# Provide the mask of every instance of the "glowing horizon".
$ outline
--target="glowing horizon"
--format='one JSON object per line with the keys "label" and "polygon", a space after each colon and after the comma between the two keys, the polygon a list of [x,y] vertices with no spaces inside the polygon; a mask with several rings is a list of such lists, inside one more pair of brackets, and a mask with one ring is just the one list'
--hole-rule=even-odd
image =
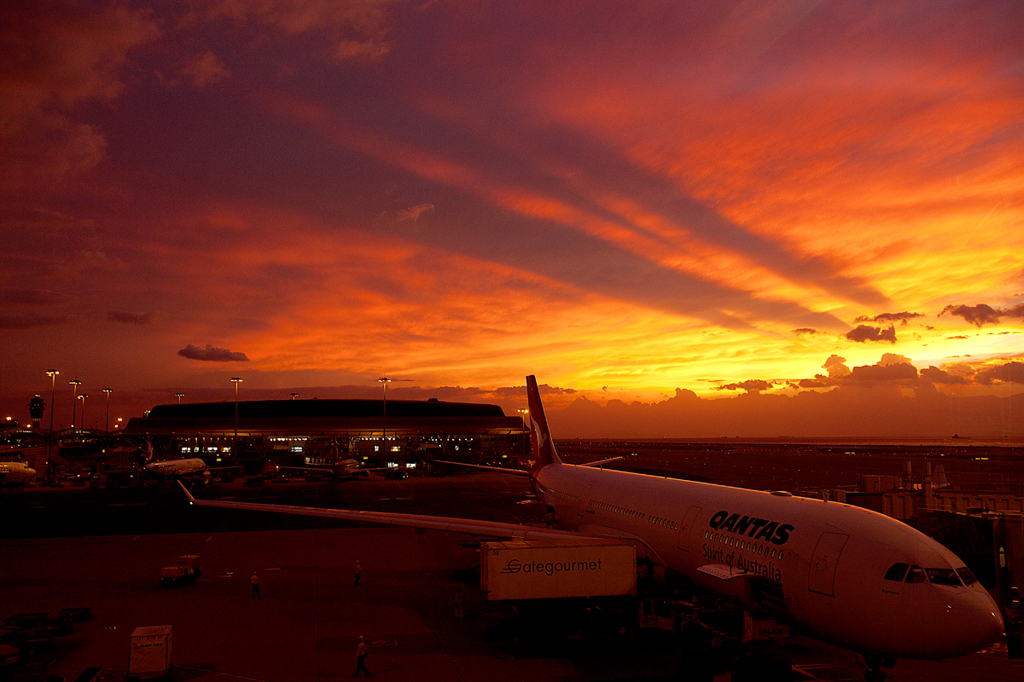
{"label": "glowing horizon", "polygon": [[2,39],[11,61],[0,76],[2,232],[0,410],[26,420],[28,398],[48,393],[47,367],[116,390],[111,399],[181,388],[221,390],[225,377],[248,372],[247,389],[372,384],[382,374],[411,377],[419,387],[455,387],[500,393],[529,375],[578,395],[656,402],[680,389],[708,398],[842,390],[837,367],[914,366],[888,378],[886,388],[951,396],[1008,396],[1024,392],[1024,164],[1023,48],[1017,35],[1024,9],[1010,0],[925,7],[915,2],[783,3],[772,2],[559,4],[301,0],[99,3],[87,7],[69,1],[2,9],[14,31]]}

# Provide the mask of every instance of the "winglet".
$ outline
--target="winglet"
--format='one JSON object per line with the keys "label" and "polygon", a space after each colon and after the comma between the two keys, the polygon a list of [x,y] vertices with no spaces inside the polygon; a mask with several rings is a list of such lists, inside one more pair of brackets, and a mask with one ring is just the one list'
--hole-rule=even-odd
{"label": "winglet", "polygon": [[526,377],[530,420],[535,456],[535,467],[561,462],[555,450],[552,438],[547,424],[539,391],[535,376],[531,375]]}
{"label": "winglet", "polygon": [[185,493],[189,499],[190,504],[195,504],[196,500],[189,491],[179,479],[178,484]]}

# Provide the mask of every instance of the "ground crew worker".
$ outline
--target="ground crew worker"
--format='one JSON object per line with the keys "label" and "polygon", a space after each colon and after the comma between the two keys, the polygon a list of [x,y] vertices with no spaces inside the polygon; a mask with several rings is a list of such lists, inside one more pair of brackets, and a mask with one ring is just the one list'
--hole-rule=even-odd
{"label": "ground crew worker", "polygon": [[352,677],[358,677],[360,671],[364,672],[366,677],[372,676],[365,666],[365,660],[367,656],[367,648],[364,641],[364,638],[361,634],[358,638],[357,653],[357,667]]}
{"label": "ground crew worker", "polygon": [[259,582],[257,572],[253,571],[251,578],[251,585],[252,597],[255,599],[261,599],[260,593]]}
{"label": "ground crew worker", "polygon": [[356,559],[354,569],[354,585],[358,586],[360,584],[361,568],[359,560]]}
{"label": "ground crew worker", "polygon": [[458,620],[463,618],[463,609],[464,597],[461,588],[457,588],[455,596],[455,616]]}

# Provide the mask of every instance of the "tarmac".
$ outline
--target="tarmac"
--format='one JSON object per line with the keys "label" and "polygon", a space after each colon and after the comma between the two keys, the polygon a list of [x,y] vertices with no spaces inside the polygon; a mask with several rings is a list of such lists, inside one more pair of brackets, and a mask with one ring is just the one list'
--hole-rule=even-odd
{"label": "tarmac", "polygon": [[[690,654],[671,634],[586,640],[572,637],[543,648],[519,640],[518,620],[507,605],[485,602],[474,582],[457,578],[457,571],[471,567],[477,553],[459,544],[462,536],[394,528],[344,527],[5,539],[0,541],[0,618],[90,606],[92,618],[77,624],[72,633],[54,638],[52,648],[33,655],[0,677],[20,681],[124,680],[128,674],[130,635],[140,626],[172,625],[170,681],[320,682],[353,676],[359,635],[370,647],[366,665],[375,677],[391,680],[500,682],[530,680],[688,680]],[[363,499],[398,500],[413,510],[439,513],[463,511],[452,490],[472,490],[491,505],[501,496],[510,510],[524,496],[520,489],[509,491],[508,477],[487,475],[430,481],[371,481],[335,485]],[[999,644],[988,651],[945,662],[899,661],[893,680],[1002,682],[1024,677],[1024,662],[1009,660]],[[852,653],[797,636],[772,646],[771,652],[793,662],[798,680],[863,680]],[[200,554],[203,572],[197,583],[171,587],[160,586],[160,571],[182,554]],[[196,514],[194,526],[222,511],[186,507],[163,508],[165,514]],[[96,499],[85,491],[53,491],[67,510],[74,495]],[[465,594],[465,618],[455,619],[454,597],[457,587]],[[111,496],[109,506],[129,517],[133,508]],[[251,573],[259,576],[261,599],[251,597]],[[360,585],[354,585],[353,565],[358,558],[362,568]],[[256,528],[268,516],[248,514]],[[270,487],[262,495],[276,496]]]}

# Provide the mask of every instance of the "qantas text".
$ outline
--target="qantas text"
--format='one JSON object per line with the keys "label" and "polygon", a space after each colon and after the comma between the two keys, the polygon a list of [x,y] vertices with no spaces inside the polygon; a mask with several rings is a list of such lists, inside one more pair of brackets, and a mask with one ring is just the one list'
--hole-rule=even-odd
{"label": "qantas text", "polygon": [[790,524],[781,524],[777,522],[728,512],[723,510],[716,513],[709,522],[709,526],[714,530],[749,536],[752,540],[760,540],[769,541],[776,545],[783,545],[790,539],[790,532],[794,530],[794,526]]}

